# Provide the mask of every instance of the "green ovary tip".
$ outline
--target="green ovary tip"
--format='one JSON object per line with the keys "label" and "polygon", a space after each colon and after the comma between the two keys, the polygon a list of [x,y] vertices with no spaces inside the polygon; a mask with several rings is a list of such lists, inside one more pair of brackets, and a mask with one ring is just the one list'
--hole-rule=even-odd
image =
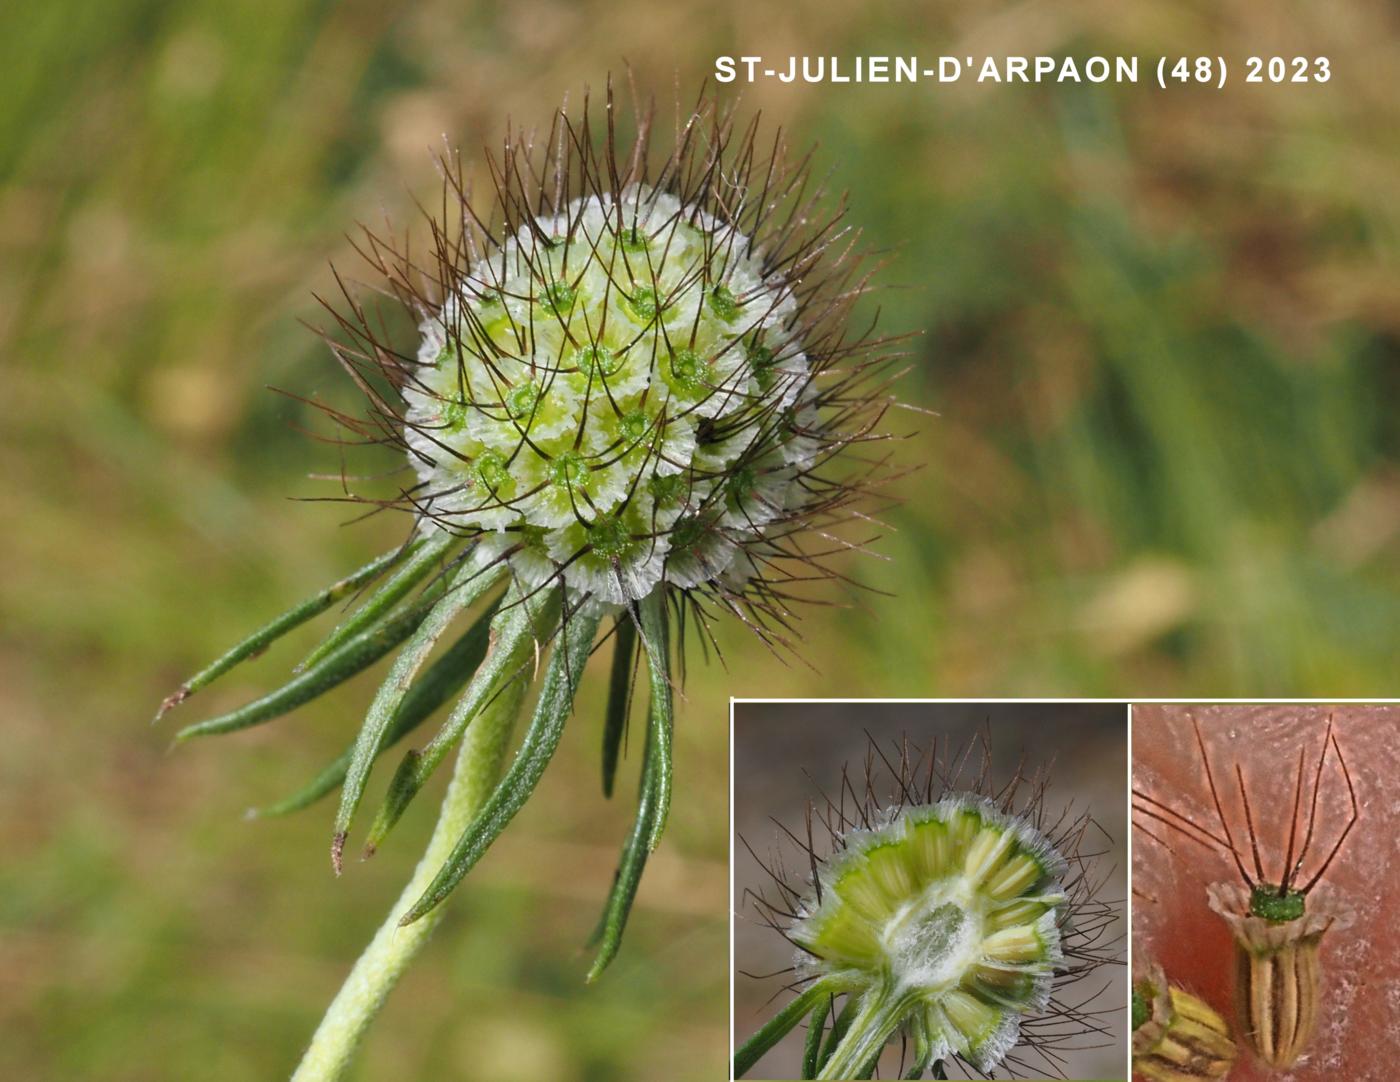
{"label": "green ovary tip", "polygon": [[530,381],[519,384],[511,389],[506,398],[507,407],[510,417],[514,420],[528,419],[535,410],[540,394],[540,387],[536,382]]}
{"label": "green ovary tip", "polygon": [[1288,889],[1281,892],[1278,886],[1264,883],[1260,883],[1252,889],[1250,897],[1250,913],[1273,923],[1284,923],[1301,918],[1305,912],[1305,894],[1300,891]]}
{"label": "green ovary tip", "polygon": [[556,280],[548,282],[537,298],[539,304],[557,315],[566,314],[575,301],[577,294],[575,289],[567,282],[560,280]]}
{"label": "green ovary tip", "polygon": [[711,309],[718,317],[726,322],[731,322],[737,318],[741,310],[741,306],[728,286],[721,284],[713,288],[708,297],[708,302]]}
{"label": "green ovary tip", "polygon": [[633,542],[626,524],[617,518],[599,519],[588,531],[588,541],[593,552],[605,558],[618,558],[625,554]]}
{"label": "green ovary tip", "polygon": [[628,298],[628,308],[637,319],[644,321],[650,321],[656,318],[660,306],[660,302],[656,290],[648,287],[641,287],[633,291]]}

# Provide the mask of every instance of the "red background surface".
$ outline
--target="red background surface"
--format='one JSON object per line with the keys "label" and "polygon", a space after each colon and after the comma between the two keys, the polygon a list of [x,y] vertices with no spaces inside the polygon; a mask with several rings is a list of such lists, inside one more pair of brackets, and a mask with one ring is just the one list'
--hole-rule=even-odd
{"label": "red background surface", "polygon": [[[1301,832],[1305,826],[1312,778],[1330,714],[1356,790],[1361,816],[1324,879],[1337,899],[1355,912],[1351,928],[1331,930],[1321,941],[1322,985],[1319,1026],[1303,1059],[1289,1071],[1269,1071],[1242,1047],[1230,1080],[1391,1079],[1400,1074],[1400,791],[1400,706],[1135,706],[1132,721],[1134,786],[1220,834],[1189,718],[1198,718],[1227,819],[1238,846],[1247,836],[1233,767],[1242,766],[1266,875],[1275,879],[1284,860],[1299,748],[1307,747]],[[1135,964],[1158,960],[1172,980],[1205,999],[1239,1030],[1233,996],[1233,942],[1225,922],[1207,906],[1206,883],[1240,879],[1231,858],[1189,841],[1140,816],[1135,821],[1169,844],[1169,850],[1133,829],[1133,952]],[[1315,838],[1302,873],[1310,878],[1334,843],[1349,813],[1345,782],[1332,754],[1322,774]]]}

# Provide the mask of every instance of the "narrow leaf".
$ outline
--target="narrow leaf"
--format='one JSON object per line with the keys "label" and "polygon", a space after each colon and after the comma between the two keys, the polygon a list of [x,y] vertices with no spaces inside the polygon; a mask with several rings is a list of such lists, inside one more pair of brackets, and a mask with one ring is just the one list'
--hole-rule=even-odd
{"label": "narrow leaf", "polygon": [[761,1057],[782,1039],[817,1003],[822,1002],[832,994],[832,989],[823,981],[816,981],[791,1000],[736,1051],[734,1056],[733,1077],[742,1078]]}
{"label": "narrow leaf", "polygon": [[638,798],[638,807],[632,830],[624,844],[621,857],[599,926],[594,935],[598,949],[586,978],[587,983],[594,983],[614,958],[620,946],[622,936],[650,850],[649,841],[652,837],[659,808],[659,757],[655,750],[657,726],[649,723]]}
{"label": "narrow leaf", "polygon": [[666,601],[662,591],[657,590],[640,602],[641,637],[647,654],[651,696],[650,738],[649,754],[655,761],[656,810],[646,848],[654,850],[664,829],[668,815],[672,788],[672,754],[673,708],[670,672]]}
{"label": "narrow leaf", "polygon": [[637,812],[633,828],[623,847],[621,859],[596,935],[598,950],[586,980],[591,983],[597,979],[616,955],[649,853],[655,849],[664,827],[670,799],[672,767],[672,703],[664,601],[659,592],[640,602],[641,639],[647,652],[651,700]]}
{"label": "narrow leaf", "polygon": [[522,669],[531,661],[531,648],[554,607],[556,590],[544,598],[512,587],[508,590],[491,624],[489,649],[462,698],[457,703],[440,729],[423,749],[409,751],[400,765],[371,827],[366,845],[366,855],[372,854],[397,822],[408,805],[453,747],[457,745],[469,725],[510,680],[522,678]]}
{"label": "narrow leaf", "polygon": [[178,744],[195,737],[227,733],[257,725],[285,714],[341,684],[369,666],[411,636],[423,622],[437,601],[437,596],[432,596],[406,608],[377,627],[364,632],[313,667],[264,697],[226,714],[185,727],[175,734],[174,740]]}
{"label": "narrow leaf", "polygon": [[502,575],[503,567],[479,548],[474,550],[451,577],[445,594],[431,610],[399,654],[374,699],[357,737],[341,794],[332,843],[332,863],[338,874],[341,869],[341,856],[351,820],[362,797],[372,765],[382,745],[389,727],[414,678],[439,638],[459,613],[479,599]]}
{"label": "narrow leaf", "polygon": [[432,883],[399,923],[406,926],[436,907],[477,862],[533,793],[559,742],[600,621],[599,616],[577,612],[565,620],[543,680],[541,692],[529,728],[506,775],[497,786],[472,824],[467,828]]}
{"label": "narrow leaf", "polygon": [[809,1018],[808,1028],[804,1044],[804,1052],[802,1064],[802,1079],[807,1080],[815,1079],[817,1071],[817,1061],[821,1046],[826,1018],[832,1002],[832,997],[828,996],[814,1007]]}
{"label": "narrow leaf", "polygon": [[243,661],[259,655],[272,643],[295,628],[318,615],[342,598],[355,591],[413,552],[422,541],[416,541],[406,546],[385,553],[350,575],[287,611],[250,635],[186,681],[161,704],[155,720],[159,721],[168,711]]}
{"label": "narrow leaf", "polygon": [[[904,1078],[907,1080],[922,1079],[925,1072],[931,1068],[933,1057],[934,1045],[930,1035],[927,1019],[922,1016],[916,1016],[907,1028],[912,1032],[914,1050],[912,1063]],[[940,1072],[936,1077],[943,1077]]]}
{"label": "narrow leaf", "polygon": [[[496,611],[494,604],[431,665],[425,674],[413,684],[397,711],[386,735],[381,753],[422,724],[468,680],[485,655],[490,625]],[[249,809],[248,818],[266,818],[286,815],[307,807],[338,787],[344,779],[352,756],[353,744],[303,787],[281,801],[261,808]]]}
{"label": "narrow leaf", "polygon": [[602,767],[602,783],[604,795],[611,798],[621,746],[626,728],[631,699],[631,680],[636,644],[636,628],[629,616],[625,615],[618,619],[614,635],[615,639],[603,736]]}
{"label": "narrow leaf", "polygon": [[841,1010],[838,1014],[818,1056],[816,1073],[819,1075],[834,1053],[836,1048],[844,1037],[855,1015],[857,1002],[856,996],[848,996]]}
{"label": "narrow leaf", "polygon": [[452,545],[458,543],[461,539],[441,531],[430,538],[420,540],[417,544],[417,551],[409,561],[343,621],[295,668],[299,671],[315,664],[341,644],[376,622],[431,572]]}

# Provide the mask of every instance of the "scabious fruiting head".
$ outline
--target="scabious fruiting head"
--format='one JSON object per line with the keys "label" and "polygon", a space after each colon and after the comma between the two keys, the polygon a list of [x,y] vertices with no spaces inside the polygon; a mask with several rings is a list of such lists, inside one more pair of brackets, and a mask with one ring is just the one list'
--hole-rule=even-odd
{"label": "scabious fruiting head", "polygon": [[[615,955],[646,859],[661,838],[671,797],[672,665],[683,656],[686,626],[709,632],[711,610],[734,612],[767,642],[784,642],[798,583],[830,575],[825,559],[868,538],[842,538],[842,523],[874,521],[859,505],[887,475],[883,457],[843,455],[851,446],[883,438],[885,347],[868,324],[850,333],[849,315],[868,285],[858,246],[802,160],[708,101],[680,117],[669,152],[655,151],[650,112],[638,113],[634,140],[623,139],[609,92],[604,133],[591,130],[596,112],[557,113],[547,139],[514,131],[484,166],[491,193],[479,200],[459,159],[443,159],[444,188],[420,244],[366,233],[359,246],[377,280],[363,293],[338,277],[344,296],[324,337],[366,401],[363,414],[320,406],[345,434],[338,444],[388,445],[409,460],[385,490],[353,492],[347,476],[337,498],[411,515],[406,543],[283,614],[185,682],[161,713],[342,599],[365,595],[283,687],[242,708],[180,730],[179,739],[243,729],[282,715],[396,651],[394,661],[350,747],[307,787],[267,812],[293,811],[340,787],[330,853],[337,872],[376,759],[448,702],[453,704],[432,740],[403,756],[365,839],[372,854],[449,753],[461,747],[438,827],[394,923],[411,926],[437,909],[529,798],[555,752],[603,620],[610,617],[614,659],[602,749],[603,792],[611,796],[642,656],[648,702],[635,823],[625,842],[597,936],[593,980]],[[339,1004],[370,1014],[402,966],[390,934],[375,940]],[[528,702],[527,728],[509,765],[501,757]]]}
{"label": "scabious fruiting head", "polygon": [[374,235],[363,244],[385,287],[418,321],[418,340],[408,349],[386,333],[380,315],[351,295],[331,347],[369,391],[370,417],[333,416],[360,436],[401,446],[413,466],[413,482],[386,500],[413,511],[421,531],[475,538],[527,585],[559,584],[579,603],[604,608],[632,603],[662,588],[759,612],[758,625],[779,614],[783,583],[811,579],[818,555],[803,534],[841,522],[884,472],[883,462],[855,464],[840,451],[871,439],[888,401],[879,388],[883,341],[847,330],[851,308],[868,284],[853,239],[808,180],[805,163],[789,163],[780,141],[764,151],[753,125],[739,132],[728,113],[706,103],[680,123],[671,153],[656,159],[649,117],[639,117],[636,141],[624,155],[609,101],[604,148],[590,134],[587,108],[579,120],[560,112],[548,140],[513,135],[491,170],[491,198],[478,201],[460,164],[446,160],[448,220],[434,223],[428,258]]}
{"label": "scabious fruiting head", "polygon": [[742,551],[806,500],[800,481],[831,436],[823,428],[806,351],[797,292],[786,274],[767,263],[740,221],[647,184],[577,196],[551,214],[531,217],[451,278],[448,292],[422,326],[416,367],[404,384],[405,430],[420,482],[416,498],[439,530],[485,531],[526,577],[541,582],[558,575],[578,594],[617,604],[645,597],[664,580],[682,589],[720,581],[737,590],[758,568]]}
{"label": "scabious fruiting head", "polygon": [[[795,946],[798,999],[761,1029],[735,1056],[736,1074],[742,1075],[805,1012],[811,1012],[806,1078],[869,1078],[890,1038],[902,1035],[913,1056],[899,1065],[922,1072],[957,1060],[984,1074],[1001,1067],[1016,1046],[1035,1047],[1049,1026],[1061,1026],[1052,994],[1060,979],[1080,979],[1113,956],[1104,932],[1118,919],[1113,907],[1094,898],[1098,885],[1078,847],[1091,821],[1085,816],[1044,828],[1044,779],[1032,780],[1026,800],[1016,801],[1021,775],[999,789],[986,784],[987,768],[967,787],[932,754],[924,761],[904,743],[894,760],[872,745],[864,797],[857,798],[849,776],[841,779],[841,801],[809,809],[805,836],[812,840],[814,820],[829,834],[829,847],[809,840],[802,855],[813,872],[803,885],[786,879],[780,857],[767,867],[781,897],[755,896],[759,916]],[[871,766],[876,756],[889,768],[894,786],[882,793]],[[1074,1035],[1056,1027],[1054,1039],[1060,1052],[1074,1046]],[[784,831],[790,840],[801,839],[803,830]],[[831,1023],[830,1037],[813,1036]]]}
{"label": "scabious fruiting head", "polygon": [[799,964],[810,976],[830,978],[854,995],[900,1003],[900,1024],[920,1034],[935,1061],[960,1056],[985,1073],[994,1068],[1017,1041],[1022,1016],[1046,1008],[1056,968],[1062,963],[1059,923],[1068,900],[1060,882],[1067,865],[1048,840],[1028,823],[1004,813],[983,797],[959,794],[945,797],[933,805],[909,807],[876,830],[855,832],[839,855],[821,868],[822,891],[808,900],[789,934],[800,950]]}

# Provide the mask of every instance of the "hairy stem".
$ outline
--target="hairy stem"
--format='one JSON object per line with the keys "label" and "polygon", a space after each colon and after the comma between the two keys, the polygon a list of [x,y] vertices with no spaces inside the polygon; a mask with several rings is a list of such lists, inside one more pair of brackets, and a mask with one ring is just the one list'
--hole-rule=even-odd
{"label": "hairy stem", "polygon": [[341,792],[331,849],[331,859],[337,874],[341,871],[343,849],[353,816],[365,791],[370,771],[383,745],[387,733],[420,668],[434,649],[435,644],[460,613],[480,599],[500,576],[503,570],[478,548],[453,572],[445,596],[432,608],[399,654],[373,700],[356,739]]}
{"label": "hairy stem", "polygon": [[818,1073],[818,1079],[868,1078],[890,1036],[898,1029],[912,1005],[910,997],[897,995],[886,987],[866,994],[847,1030],[829,1059]]}
{"label": "hairy stem", "polygon": [[597,614],[574,613],[559,630],[559,640],[545,670],[533,716],[508,771],[489,796],[485,797],[477,817],[462,831],[440,871],[400,921],[405,925],[416,922],[436,908],[478,861],[530,797],[558,746],[600,620]]}
{"label": "hairy stem", "polygon": [[472,822],[497,783],[525,689],[525,681],[515,681],[487,707],[465,733],[435,829],[424,854],[407,885],[329,1007],[293,1077],[293,1082],[330,1082],[343,1076],[368,1028],[402,973],[429,937],[445,911],[440,907],[409,926],[400,927],[400,918],[433,881],[465,828]]}

